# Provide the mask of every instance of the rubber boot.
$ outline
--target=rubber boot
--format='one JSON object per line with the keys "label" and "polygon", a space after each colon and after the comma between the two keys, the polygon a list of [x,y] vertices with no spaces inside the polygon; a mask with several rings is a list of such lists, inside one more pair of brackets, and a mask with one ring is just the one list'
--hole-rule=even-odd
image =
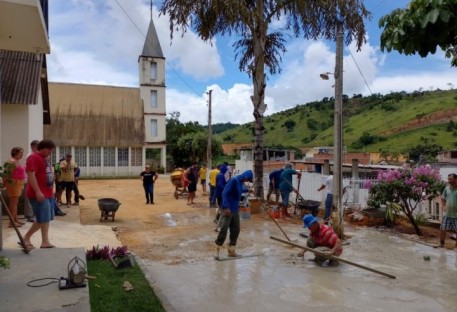
{"label": "rubber boot", "polygon": [[228,257],[240,257],[241,255],[236,253],[235,246],[228,245]]}
{"label": "rubber boot", "polygon": [[287,207],[281,207],[281,212],[282,216],[280,216],[284,219],[289,219],[290,217],[290,216],[287,211]]}
{"label": "rubber boot", "polygon": [[221,246],[217,244],[215,244],[215,258],[218,259],[219,259],[220,254],[220,250],[222,246]]}

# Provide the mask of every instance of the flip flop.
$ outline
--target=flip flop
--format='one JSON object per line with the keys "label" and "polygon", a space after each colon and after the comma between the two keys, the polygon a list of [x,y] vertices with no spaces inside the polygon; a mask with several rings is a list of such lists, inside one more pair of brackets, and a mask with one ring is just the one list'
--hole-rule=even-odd
{"label": "flip flop", "polygon": [[41,246],[40,248],[44,249],[49,248],[55,248],[55,246],[53,245],[49,246]]}
{"label": "flip flop", "polygon": [[[30,243],[28,244],[26,244],[27,249],[33,249],[36,247]],[[24,247],[21,242],[17,242],[20,247],[23,248],[24,248]]]}

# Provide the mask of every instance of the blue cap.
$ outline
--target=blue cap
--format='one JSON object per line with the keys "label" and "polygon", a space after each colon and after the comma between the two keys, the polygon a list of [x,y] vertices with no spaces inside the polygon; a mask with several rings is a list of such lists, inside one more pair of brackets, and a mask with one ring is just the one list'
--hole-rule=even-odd
{"label": "blue cap", "polygon": [[313,223],[318,221],[318,218],[313,216],[312,214],[308,214],[303,217],[304,225],[304,227],[309,228]]}

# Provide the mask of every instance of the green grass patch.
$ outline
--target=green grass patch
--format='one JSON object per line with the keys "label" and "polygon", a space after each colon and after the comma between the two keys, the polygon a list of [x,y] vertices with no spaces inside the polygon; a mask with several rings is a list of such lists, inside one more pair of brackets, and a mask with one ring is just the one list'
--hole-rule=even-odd
{"label": "green grass patch", "polygon": [[[142,271],[137,264],[132,268],[120,269],[116,269],[109,260],[90,260],[87,262],[88,270],[88,274],[97,278],[94,280],[89,280],[90,304],[92,312],[97,312],[108,311],[112,312],[121,311],[139,311],[143,312],[152,311],[157,312],[165,310],[144,275]],[[135,289],[126,292],[123,287],[124,281],[128,281]]]}

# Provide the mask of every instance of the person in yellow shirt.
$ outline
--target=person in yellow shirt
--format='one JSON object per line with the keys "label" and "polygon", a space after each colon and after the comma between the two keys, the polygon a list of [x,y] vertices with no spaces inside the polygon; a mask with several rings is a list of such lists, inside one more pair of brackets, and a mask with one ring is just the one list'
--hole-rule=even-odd
{"label": "person in yellow shirt", "polygon": [[220,169],[220,165],[218,165],[213,167],[209,174],[209,184],[210,190],[209,203],[209,207],[212,208],[216,208],[218,207],[216,202],[217,198],[216,189],[216,177],[220,172],[219,167]]}
{"label": "person in yellow shirt", "polygon": [[201,168],[199,170],[199,175],[201,186],[202,184],[203,195],[206,195],[206,178],[207,170],[206,165],[207,164],[203,163]]}
{"label": "person in yellow shirt", "polygon": [[[72,155],[66,153],[65,160],[61,161],[60,164],[61,171],[60,176],[60,180],[62,183],[62,188],[65,189],[67,207],[69,208],[71,203],[71,192],[73,191],[75,182],[75,171],[78,166],[72,159]],[[80,203],[75,202],[75,206]]]}

